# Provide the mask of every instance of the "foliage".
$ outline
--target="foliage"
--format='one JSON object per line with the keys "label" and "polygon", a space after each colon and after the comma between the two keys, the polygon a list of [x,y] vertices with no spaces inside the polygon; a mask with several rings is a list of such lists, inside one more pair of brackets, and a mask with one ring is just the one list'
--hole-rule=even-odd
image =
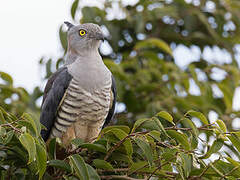
{"label": "foliage", "polygon": [[[117,81],[118,97],[118,102],[124,105],[125,109],[117,114],[113,126],[109,126],[103,129],[99,138],[93,143],[85,143],[78,139],[73,140],[72,144],[78,147],[76,151],[68,153],[61,152],[61,148],[55,139],[45,144],[40,136],[39,111],[36,101],[43,94],[37,86],[32,94],[28,93],[24,88],[14,87],[12,77],[0,71],[0,107],[0,142],[0,179],[117,179],[235,179],[240,177],[239,167],[240,149],[240,133],[232,130],[231,122],[234,118],[239,117],[239,110],[232,109],[234,93],[239,84],[240,73],[239,69],[237,45],[240,41],[240,2],[236,0],[209,1],[159,0],[148,1],[140,0],[133,4],[125,5],[123,1],[105,1],[103,8],[82,6],[81,1],[75,0],[71,8],[71,16],[76,23],[94,22],[100,25],[108,36],[106,42],[112,51],[108,54],[99,48],[105,63],[113,73]],[[62,47],[62,53],[58,59],[41,58],[40,63],[46,70],[43,79],[47,79],[51,74],[63,64],[67,49],[66,31],[60,26],[59,37]],[[196,48],[199,52],[199,57],[181,69],[176,62],[175,50],[181,46],[187,48],[191,51]],[[216,58],[210,59],[205,56],[205,51],[217,50],[228,56],[228,61],[220,61]],[[219,118],[212,124],[208,118],[209,112],[215,112]],[[192,93],[193,86],[200,93]],[[78,12],[82,14],[81,19],[77,19]],[[111,17],[111,11],[115,16]]]}
{"label": "foliage", "polygon": [[[52,139],[48,144],[48,152],[47,154],[45,144],[40,136],[40,123],[27,114],[23,114],[20,118],[14,116],[1,109],[0,134],[0,179],[68,179],[94,180],[107,179],[196,179],[235,179],[240,177],[240,163],[235,160],[235,157],[240,157],[240,134],[235,132],[228,132],[223,121],[219,120],[215,124],[210,124],[208,120],[202,113],[194,111],[189,111],[174,124],[173,117],[165,111],[161,111],[151,118],[146,118],[137,120],[131,129],[127,126],[109,126],[103,129],[98,139],[93,143],[85,143],[79,139],[75,139],[72,143],[77,149],[67,154],[61,155],[60,159],[56,158],[59,152],[57,146],[56,139]],[[204,133],[215,138],[213,142],[209,143],[199,137]],[[198,117],[201,121],[201,125],[197,127],[191,120],[192,116]],[[217,156],[216,160],[209,162],[209,158]]]}
{"label": "foliage", "polygon": [[22,112],[27,112],[31,113],[38,118],[39,114],[39,108],[36,104],[36,100],[42,95],[42,93],[38,87],[35,88],[32,94],[29,94],[24,88],[20,87],[16,87],[14,86],[14,82],[12,78],[9,74],[2,72],[0,72],[0,106],[4,108],[5,110],[14,114],[17,116],[19,116],[24,113]]}

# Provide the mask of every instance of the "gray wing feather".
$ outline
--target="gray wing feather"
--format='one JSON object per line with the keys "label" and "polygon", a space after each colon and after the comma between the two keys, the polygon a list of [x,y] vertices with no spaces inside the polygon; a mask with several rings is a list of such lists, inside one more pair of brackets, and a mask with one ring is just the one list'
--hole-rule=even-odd
{"label": "gray wing feather", "polygon": [[116,102],[117,95],[116,84],[115,80],[112,74],[112,86],[111,88],[113,95],[112,105],[107,116],[103,126],[104,127],[113,119],[115,110]]}
{"label": "gray wing feather", "polygon": [[56,117],[58,108],[61,101],[65,93],[66,89],[67,89],[72,78],[72,77],[68,72],[67,67],[62,67],[64,68],[61,68],[50,77],[45,88],[44,92],[41,115],[40,116],[40,121],[46,128],[46,130],[42,130],[41,133],[42,138],[46,141],[48,138],[50,134],[51,129],[54,124]]}

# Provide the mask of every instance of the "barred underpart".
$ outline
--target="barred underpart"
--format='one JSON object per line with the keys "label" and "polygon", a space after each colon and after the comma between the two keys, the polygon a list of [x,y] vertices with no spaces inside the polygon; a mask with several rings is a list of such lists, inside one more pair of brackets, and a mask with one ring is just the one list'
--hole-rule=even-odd
{"label": "barred underpart", "polygon": [[81,88],[78,84],[76,80],[72,79],[67,90],[66,89],[65,97],[60,106],[57,113],[57,117],[54,124],[53,128],[52,128],[50,137],[60,137],[63,142],[69,143],[70,140],[74,138],[80,138],[87,142],[92,141],[97,137],[100,132],[109,111],[111,103],[112,92],[111,91],[111,81],[105,85],[102,89],[98,89],[91,93]]}

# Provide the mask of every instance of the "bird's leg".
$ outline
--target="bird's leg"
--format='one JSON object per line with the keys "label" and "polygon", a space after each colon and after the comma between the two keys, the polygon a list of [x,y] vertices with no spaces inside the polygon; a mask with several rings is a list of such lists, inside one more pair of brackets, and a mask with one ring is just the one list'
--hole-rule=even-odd
{"label": "bird's leg", "polygon": [[71,140],[76,138],[74,127],[73,125],[71,126],[68,128],[67,127],[67,131],[63,134],[62,138],[62,142],[63,144],[66,148],[66,152],[70,154],[71,153],[75,151],[77,147],[75,145],[71,144],[70,145]]}

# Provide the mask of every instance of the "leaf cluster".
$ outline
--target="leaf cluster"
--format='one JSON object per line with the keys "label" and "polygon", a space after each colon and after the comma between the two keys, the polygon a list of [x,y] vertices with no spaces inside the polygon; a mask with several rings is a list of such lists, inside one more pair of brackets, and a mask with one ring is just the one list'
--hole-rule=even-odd
{"label": "leaf cluster", "polygon": [[[0,179],[79,179],[83,180],[118,179],[203,179],[233,179],[240,176],[240,163],[233,158],[240,157],[239,151],[240,149],[240,134],[236,132],[228,132],[225,123],[219,119],[215,124],[210,124],[208,119],[202,113],[195,111],[188,111],[182,118],[175,121],[172,115],[165,111],[161,111],[151,118],[138,119],[134,124],[132,128],[123,125],[119,126],[109,126],[103,129],[97,140],[92,143],[86,143],[79,139],[74,139],[71,144],[78,149],[67,153],[66,151],[60,155],[60,144],[57,143],[56,139],[52,139],[49,143],[45,144],[40,136],[40,131],[41,127],[39,121],[34,120],[29,114],[23,114],[19,119],[1,109],[0,128]],[[214,141],[210,144],[207,140],[200,137],[201,133],[213,137]],[[200,122],[201,126],[196,126],[192,119],[193,117],[198,118]],[[215,156],[219,157],[216,159],[211,159]]]}

